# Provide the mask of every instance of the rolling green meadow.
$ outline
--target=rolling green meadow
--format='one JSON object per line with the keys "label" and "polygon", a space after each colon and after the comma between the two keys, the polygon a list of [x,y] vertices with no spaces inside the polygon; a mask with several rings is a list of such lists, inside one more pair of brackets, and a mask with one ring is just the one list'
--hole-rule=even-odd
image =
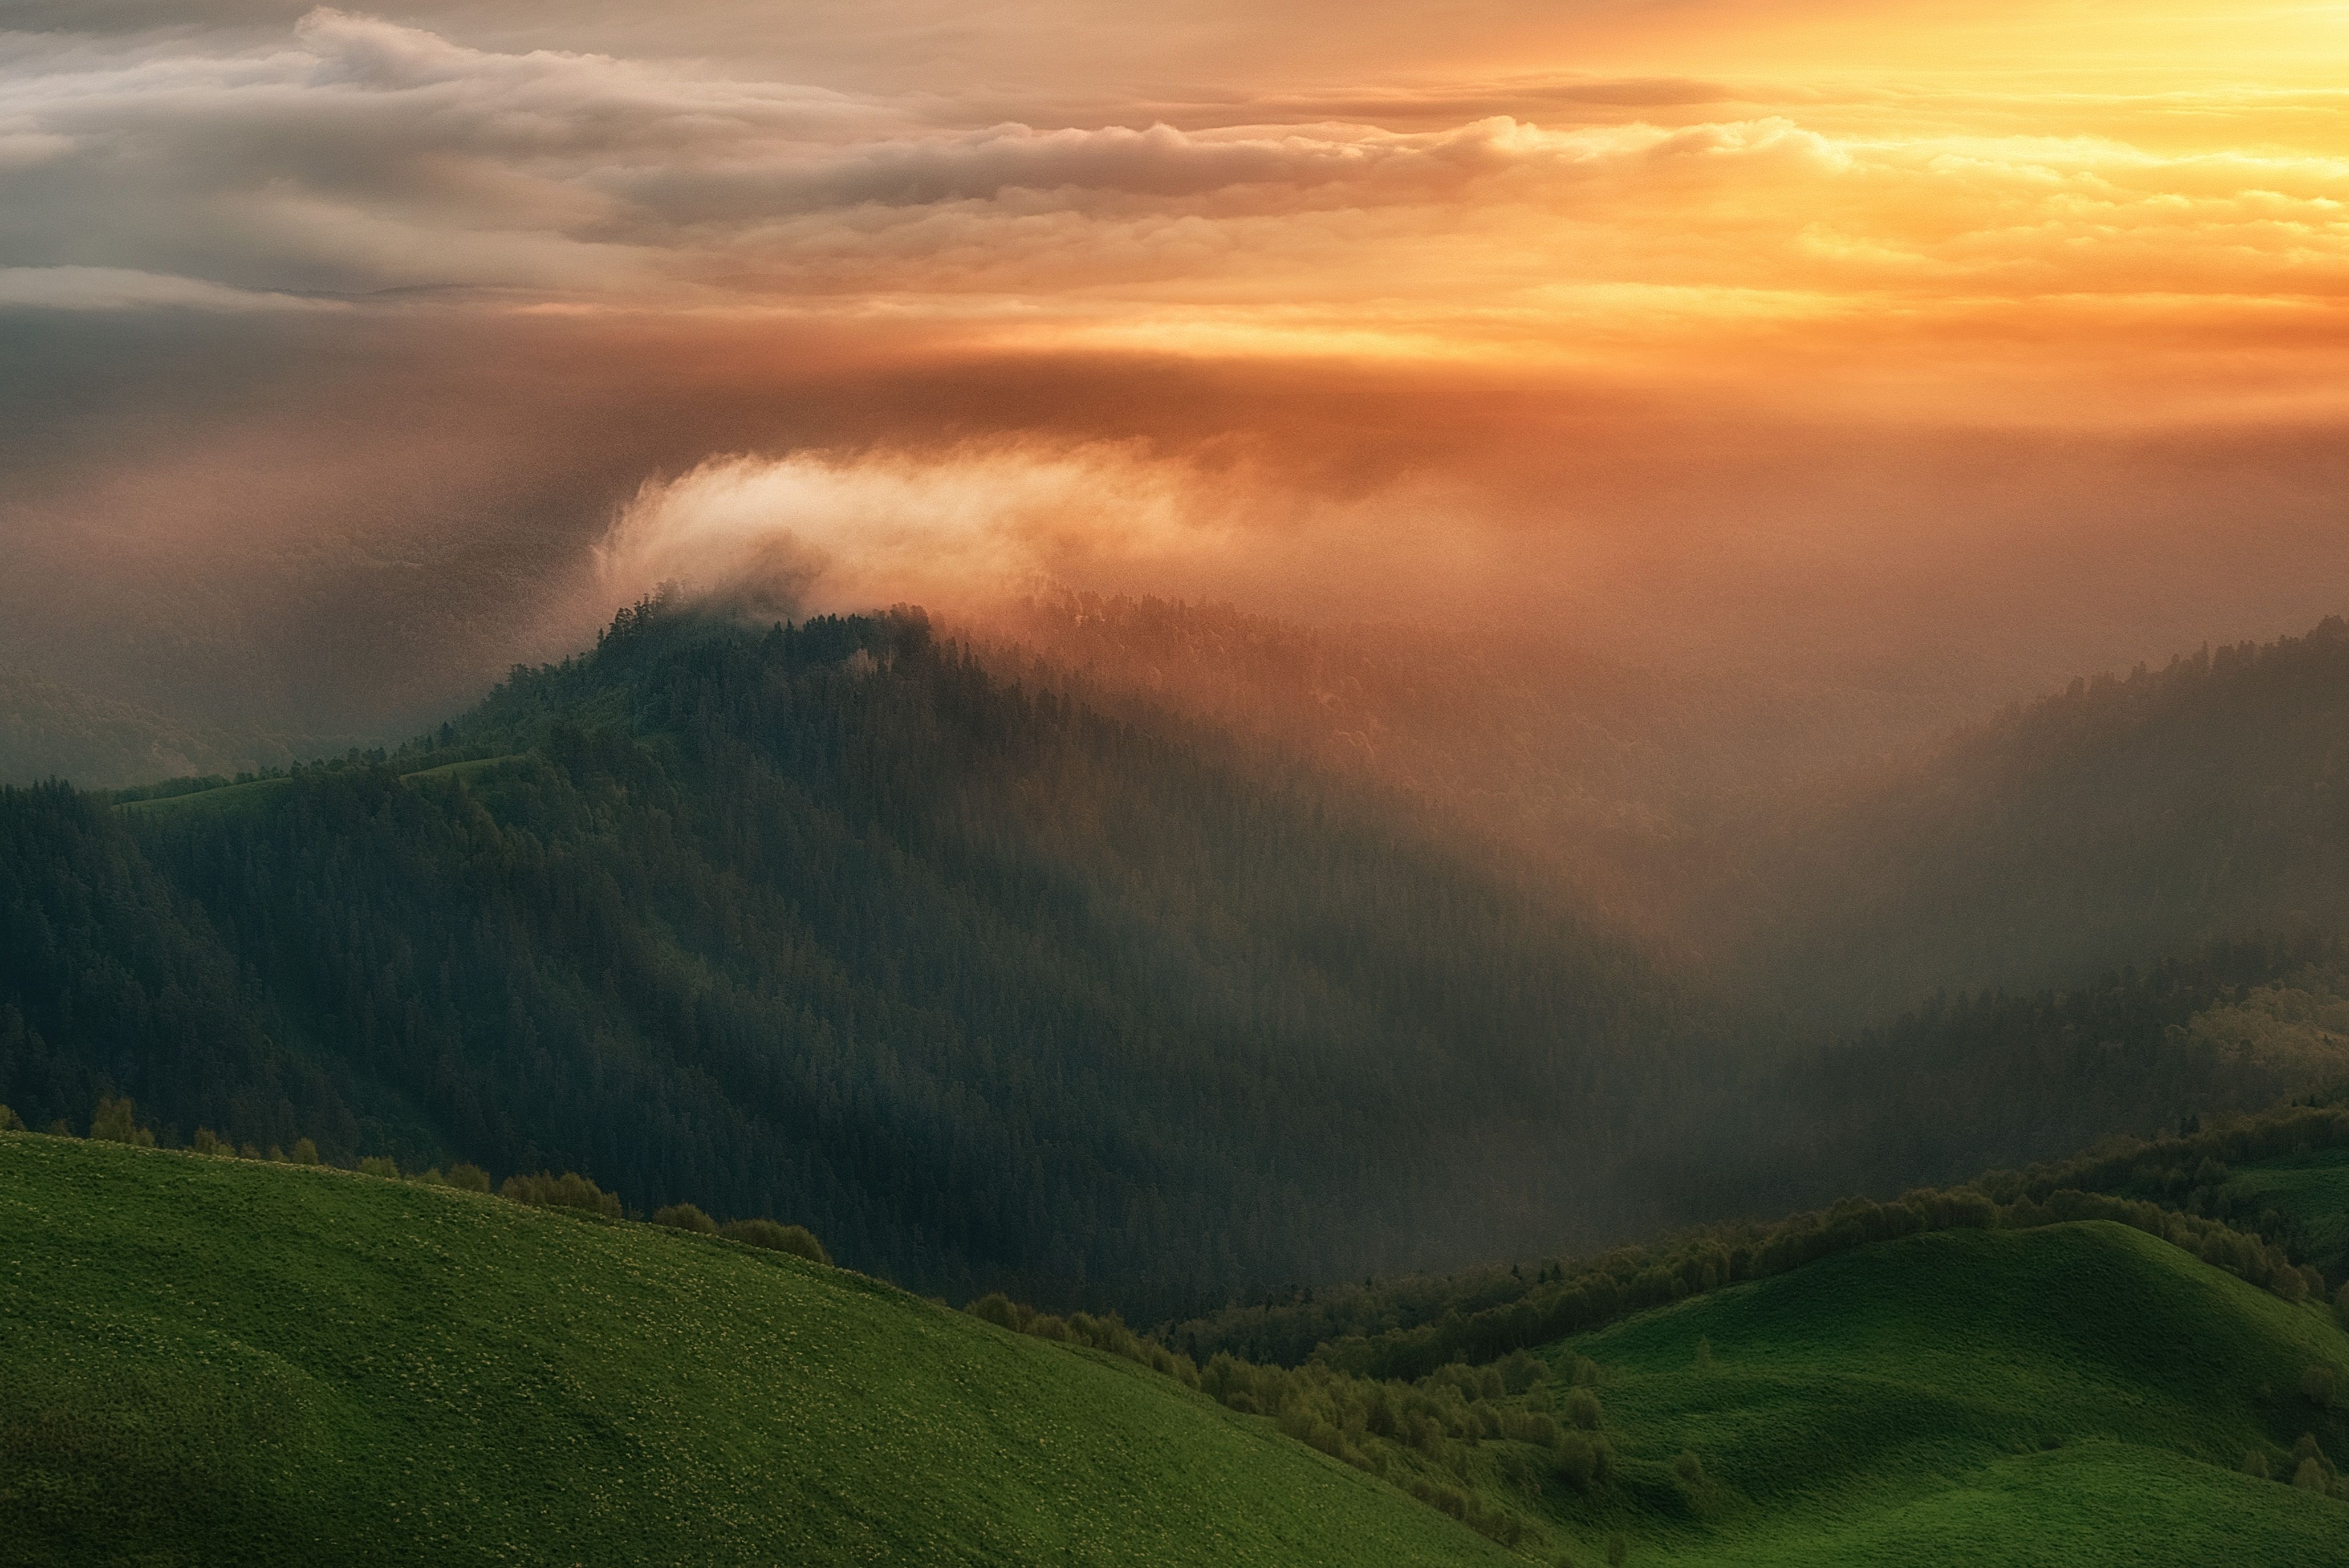
{"label": "rolling green meadow", "polygon": [[0,1137],[0,1560],[29,1563],[607,1563],[1466,1564],[1507,1561],[1497,1547],[1386,1486],[1131,1363],[1010,1334],[854,1273],[647,1225],[616,1223],[321,1168],[274,1166],[20,1134]]}
{"label": "rolling green meadow", "polygon": [[[1619,1477],[1587,1513],[1584,1533],[1625,1531],[1639,1560],[1707,1564],[2053,1564],[2332,1563],[2349,1556],[2349,1503],[2240,1473],[2251,1451],[2289,1478],[2291,1451],[2304,1432],[2339,1458],[2349,1426],[2302,1393],[2308,1366],[2349,1370],[2349,1341],[2323,1307],[2286,1303],[2127,1226],[2092,1221],[2021,1231],[1951,1231],[1887,1242],[1643,1315],[1571,1344],[1601,1365]],[[1696,1480],[1678,1473],[1683,1454],[1695,1456]]]}

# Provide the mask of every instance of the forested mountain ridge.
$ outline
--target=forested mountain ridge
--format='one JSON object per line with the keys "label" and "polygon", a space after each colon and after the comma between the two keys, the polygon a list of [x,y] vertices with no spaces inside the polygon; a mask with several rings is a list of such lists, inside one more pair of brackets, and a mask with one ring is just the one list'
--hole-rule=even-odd
{"label": "forested mountain ridge", "polygon": [[2251,932],[2338,931],[2349,915],[2349,625],[2333,617],[2301,637],[2203,650],[2162,668],[2089,680],[1968,731],[1882,782],[1844,797],[1815,797],[1785,809],[1785,826],[1766,834],[1743,895],[1764,913],[1744,969],[1750,981],[1830,1023],[1856,1023],[1908,1009],[1935,991],[2077,985],[2101,971],[2152,961]]}
{"label": "forested mountain ridge", "polygon": [[57,786],[6,794],[0,934],[16,954],[0,1005],[0,1096],[35,1123],[82,1117],[98,1092],[131,1093],[159,1122],[264,1144],[308,1134],[332,1152],[469,1158],[493,1169],[583,1168],[639,1207],[688,1198],[720,1213],[774,1213],[812,1223],[843,1259],[924,1288],[1164,1310],[1269,1279],[1350,1275],[1639,1222],[1645,1198],[1609,1188],[1606,1173],[1658,1137],[1689,1025],[1679,988],[1559,903],[1414,841],[1367,792],[1298,770],[1236,772],[1213,751],[993,677],[909,613],[753,631],[670,607],[624,613],[591,656],[515,676],[478,709],[406,753],[118,807]]}

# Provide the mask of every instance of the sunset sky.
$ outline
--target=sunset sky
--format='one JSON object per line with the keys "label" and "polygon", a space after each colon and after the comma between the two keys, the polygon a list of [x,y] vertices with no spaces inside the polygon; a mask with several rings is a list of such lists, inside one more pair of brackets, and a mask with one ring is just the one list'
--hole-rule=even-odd
{"label": "sunset sky", "polygon": [[171,649],[244,647],[245,698],[318,724],[356,693],[357,729],[420,715],[512,658],[554,651],[658,576],[781,570],[833,597],[939,597],[1033,576],[1231,597],[1319,618],[1491,605],[1725,648],[1836,605],[1860,628],[1833,657],[1871,670],[1951,657],[1886,639],[1930,604],[1969,669],[1962,701],[2024,694],[2068,669],[2295,628],[2349,584],[2339,508],[2349,235],[2349,6],[2146,4],[427,4],[368,13],[247,1],[16,0],[0,47],[0,538],[24,554],[9,654],[47,680],[168,707]]}
{"label": "sunset sky", "polygon": [[1500,367],[1532,377],[1599,375],[1744,393],[1759,377],[1802,401],[2071,419],[2332,408],[2349,166],[2341,127],[2349,7],[2142,5],[1190,5],[1144,18],[1127,5],[447,5],[379,16],[246,3],[192,26],[193,6],[35,5],[32,20],[108,19],[109,32],[15,35],[0,82],[0,301],[85,309],[574,311],[740,314],[854,328],[892,345],[1001,351],[1094,349]]}

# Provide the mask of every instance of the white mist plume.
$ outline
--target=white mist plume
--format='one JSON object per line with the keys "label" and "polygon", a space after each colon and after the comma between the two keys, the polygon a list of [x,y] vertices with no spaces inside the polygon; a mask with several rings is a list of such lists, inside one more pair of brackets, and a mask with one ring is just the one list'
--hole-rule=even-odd
{"label": "white mist plume", "polygon": [[1182,460],[1154,456],[1140,443],[1011,443],[956,447],[941,452],[800,453],[775,459],[737,455],[708,462],[675,479],[647,482],[615,523],[597,554],[605,597],[630,597],[672,580],[695,592],[742,601],[763,613],[801,614],[858,609],[895,602],[972,607],[1040,583],[1187,577],[1184,566],[1219,554],[1265,504],[1259,493]]}

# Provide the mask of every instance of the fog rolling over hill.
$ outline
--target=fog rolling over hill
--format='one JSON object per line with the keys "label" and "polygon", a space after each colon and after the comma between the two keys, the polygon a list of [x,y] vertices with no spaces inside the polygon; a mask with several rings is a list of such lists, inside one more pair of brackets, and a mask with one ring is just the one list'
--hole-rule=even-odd
{"label": "fog rolling over hill", "polygon": [[2349,724],[2349,624],[2329,618],[2302,636],[2181,653],[2159,667],[2084,676],[2041,698],[1932,730],[1884,714],[1858,722],[1850,697],[1786,688],[1764,701],[1749,686],[1632,667],[1562,630],[1455,634],[1439,627],[1302,628],[1226,608],[1093,595],[1036,599],[1007,618],[1002,667],[1144,711],[1170,709],[1338,771],[1376,778],[1416,803],[1427,829],[1536,866],[1661,958],[1818,1035],[1888,1022],[1940,992],[2076,987],[2238,938],[2297,938],[2341,928],[2349,833],[2334,805]]}

